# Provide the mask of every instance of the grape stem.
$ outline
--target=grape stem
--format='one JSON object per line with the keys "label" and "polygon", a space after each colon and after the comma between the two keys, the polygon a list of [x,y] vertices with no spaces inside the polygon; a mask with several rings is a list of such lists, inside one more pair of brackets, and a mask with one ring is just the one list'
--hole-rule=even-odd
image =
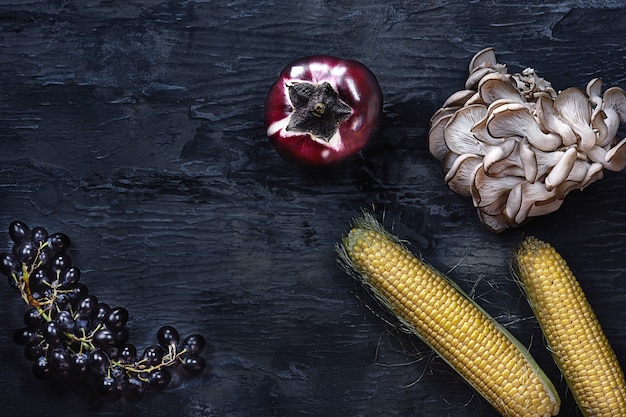
{"label": "grape stem", "polygon": [[41,266],[42,262],[40,258],[41,251],[48,245],[48,242],[39,243],[34,262],[29,266],[23,263],[22,264],[22,276],[17,278],[14,273],[13,278],[20,291],[22,298],[29,306],[34,307],[47,322],[51,321],[50,315],[45,310],[43,306],[47,305],[51,308],[56,297],[56,287],[54,290],[53,298],[42,302],[39,301],[34,298],[32,292],[30,285],[30,276],[35,270]]}
{"label": "grape stem", "polygon": [[[54,284],[47,282],[44,283],[51,288],[52,292],[51,296],[43,301],[36,300],[33,296],[30,284],[30,278],[33,272],[41,266],[42,262],[40,258],[41,251],[48,245],[48,241],[39,244],[38,250],[33,263],[29,266],[26,264],[22,263],[22,276],[18,277],[13,273],[13,277],[20,291],[22,299],[30,306],[35,308],[41,316],[47,322],[52,322],[51,311],[58,294],[66,291],[59,291],[58,286],[58,271],[57,274],[57,279]],[[80,342],[80,354],[84,348],[89,351],[96,349],[92,343],[93,335],[103,327],[99,324],[88,336],[83,330],[83,336],[79,337],[69,332],[64,332],[65,336],[72,341]]]}
{"label": "grape stem", "polygon": [[131,373],[136,374],[138,378],[146,382],[149,380],[145,377],[141,375],[148,374],[156,370],[173,365],[177,360],[183,362],[180,358],[183,354],[187,353],[187,349],[185,348],[178,352],[176,349],[176,343],[171,343],[168,347],[168,353],[163,356],[161,363],[148,367],[146,365],[147,359],[142,359],[134,364],[129,364],[118,361],[112,362],[112,365],[117,366]]}
{"label": "grape stem", "polygon": [[83,336],[79,337],[70,332],[64,332],[65,336],[72,341],[80,342],[80,349],[79,353],[83,353],[82,352],[83,347],[90,351],[95,350],[95,347],[92,342],[94,334],[102,328],[102,324],[98,324],[89,335],[86,334],[84,329],[81,329]]}

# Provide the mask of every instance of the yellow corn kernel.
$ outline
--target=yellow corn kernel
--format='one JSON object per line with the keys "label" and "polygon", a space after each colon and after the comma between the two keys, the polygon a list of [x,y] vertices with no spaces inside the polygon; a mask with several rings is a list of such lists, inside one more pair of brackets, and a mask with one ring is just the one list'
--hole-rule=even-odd
{"label": "yellow corn kernel", "polygon": [[548,417],[558,414],[560,400],[552,384],[534,361],[526,349],[506,330],[473,301],[456,285],[445,276],[416,257],[378,223],[371,214],[366,213],[362,218],[356,220],[353,228],[337,247],[340,264],[370,290],[377,299],[399,318],[405,327],[419,337],[433,349],[502,415],[510,417]]}
{"label": "yellow corn kernel", "polygon": [[560,369],[580,409],[585,417],[607,417],[626,416],[626,383],[617,358],[577,280],[565,261],[551,245],[533,237],[527,237],[513,254],[512,269],[525,293],[543,331],[546,341],[556,363]]}

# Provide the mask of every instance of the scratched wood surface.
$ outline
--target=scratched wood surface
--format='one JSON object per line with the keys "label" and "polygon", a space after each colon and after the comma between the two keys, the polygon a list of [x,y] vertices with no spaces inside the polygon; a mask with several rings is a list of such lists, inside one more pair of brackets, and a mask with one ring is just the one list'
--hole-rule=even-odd
{"label": "scratched wood surface", "polygon": [[[210,370],[172,390],[132,402],[92,398],[85,389],[36,381],[11,334],[21,325],[24,306],[7,284],[0,288],[0,414],[4,416],[353,416],[496,416],[495,412],[420,342],[400,332],[358,286],[336,266],[333,247],[362,208],[374,208],[379,218],[431,262],[441,266],[526,344],[559,388],[563,401],[561,416],[577,416],[577,411],[545,349],[537,324],[508,273],[507,258],[523,234],[533,234],[554,244],[578,275],[623,366],[626,362],[626,173],[611,173],[582,192],[570,193],[559,212],[497,236],[483,229],[470,202],[446,189],[438,162],[427,153],[428,120],[449,94],[462,88],[471,56],[490,45],[513,73],[530,66],[559,89],[584,86],[593,76],[626,89],[626,4],[622,1],[503,2],[493,1],[178,1],[4,0],[0,2],[0,224],[3,229],[14,219],[68,233],[73,241],[72,255],[91,291],[103,301],[130,309],[131,340],[141,347],[150,344],[159,325],[174,324],[182,333],[201,332],[215,348],[207,358]],[[264,95],[282,67],[294,59],[319,52],[360,60],[375,72],[385,93],[384,116],[377,136],[359,156],[324,172],[303,171],[282,161],[267,142],[261,121]],[[5,231],[0,236],[1,251],[11,248]]]}

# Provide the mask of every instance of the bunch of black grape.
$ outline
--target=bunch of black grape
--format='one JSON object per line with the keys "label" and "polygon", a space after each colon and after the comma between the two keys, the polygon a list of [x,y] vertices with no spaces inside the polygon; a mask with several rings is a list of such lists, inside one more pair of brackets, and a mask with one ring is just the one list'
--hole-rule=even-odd
{"label": "bunch of black grape", "polygon": [[158,344],[151,345],[139,353],[134,345],[129,343],[129,332],[126,326],[130,314],[124,307],[112,307],[98,300],[96,296],[89,294],[88,287],[80,281],[81,273],[67,253],[71,241],[65,233],[49,233],[42,227],[29,228],[24,222],[14,221],[9,225],[9,235],[14,244],[12,252],[1,254],[0,272],[8,277],[9,284],[18,291],[28,308],[24,315],[24,327],[14,333],[15,342],[24,346],[25,357],[33,362],[33,374],[40,379],[55,377],[65,380],[86,380],[104,395],[122,395],[133,398],[140,398],[148,385],[160,390],[167,387],[180,368],[192,375],[200,374],[207,364],[201,354],[206,344],[204,337],[198,334],[190,335],[181,341],[179,334],[173,326],[162,326],[157,333]]}

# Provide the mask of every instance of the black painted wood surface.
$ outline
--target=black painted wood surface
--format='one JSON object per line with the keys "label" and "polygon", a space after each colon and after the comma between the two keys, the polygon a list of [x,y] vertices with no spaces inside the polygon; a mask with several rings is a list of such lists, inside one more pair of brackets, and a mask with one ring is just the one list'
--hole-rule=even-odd
{"label": "black painted wood surface", "polygon": [[[394,329],[365,293],[336,266],[333,247],[362,208],[373,207],[389,227],[435,264],[455,269],[450,273],[527,346],[557,385],[564,401],[560,416],[579,416],[546,350],[530,309],[508,274],[507,257],[524,234],[534,234],[556,246],[577,274],[622,364],[626,368],[626,261],[626,173],[610,173],[584,191],[571,193],[560,211],[498,236],[481,226],[470,201],[447,190],[438,162],[427,152],[428,119],[449,94],[463,87],[469,61],[476,51],[491,45],[512,73],[531,66],[558,89],[584,86],[593,77],[602,77],[605,86],[626,87],[626,3],[614,0],[545,2],[365,1],[65,1],[0,1],[0,224],[4,228],[14,219],[68,233],[73,240],[72,255],[90,289],[100,300],[130,309],[131,340],[141,347],[152,343],[157,327],[172,323],[183,333],[202,332],[215,348],[207,358],[211,370],[171,391],[148,396],[137,403],[91,397],[79,387],[68,388],[35,380],[12,335],[21,324],[24,305],[7,284],[0,288],[0,413],[4,416],[410,416],[495,416],[496,412],[420,342]],[[264,95],[282,67],[299,56],[324,53],[360,60],[375,72],[385,93],[384,117],[377,136],[360,155],[324,172],[309,172],[283,162],[267,142],[261,121]],[[3,232],[0,243],[8,251],[8,236]]]}

